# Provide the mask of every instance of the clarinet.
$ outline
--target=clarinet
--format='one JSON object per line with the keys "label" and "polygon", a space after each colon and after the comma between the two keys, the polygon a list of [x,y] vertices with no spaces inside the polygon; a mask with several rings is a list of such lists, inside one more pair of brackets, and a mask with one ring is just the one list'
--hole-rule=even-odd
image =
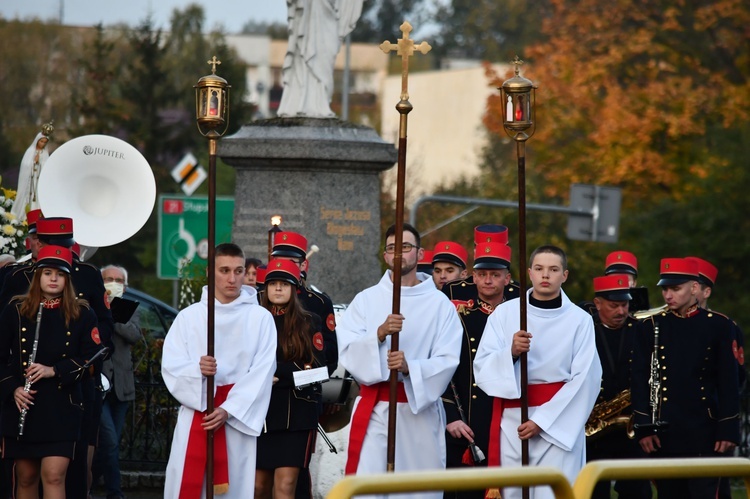
{"label": "clarinet", "polygon": [[651,358],[649,385],[650,389],[649,396],[649,404],[651,408],[651,423],[643,424],[635,424],[633,428],[639,428],[646,429],[652,434],[657,434],[660,430],[664,430],[669,426],[668,422],[659,420],[658,416],[659,408],[661,384],[659,354],[659,324],[654,319],[653,323],[654,333],[654,345]]}
{"label": "clarinet", "polygon": [[651,359],[650,380],[649,378],[650,392],[649,402],[652,412],[652,419],[651,423],[655,428],[657,424],[657,415],[659,407],[659,392],[661,388],[659,353],[659,323],[655,321],[653,322],[654,334],[654,345]]}
{"label": "clarinet", "polygon": [[[29,367],[34,363],[37,352],[40,330],[42,314],[44,303],[42,302],[39,306],[36,321],[36,327],[34,341],[28,363]],[[18,427],[20,436],[24,435],[24,429],[28,408],[23,408],[20,412]],[[31,390],[31,383],[30,377],[26,377],[23,390],[27,393]]]}

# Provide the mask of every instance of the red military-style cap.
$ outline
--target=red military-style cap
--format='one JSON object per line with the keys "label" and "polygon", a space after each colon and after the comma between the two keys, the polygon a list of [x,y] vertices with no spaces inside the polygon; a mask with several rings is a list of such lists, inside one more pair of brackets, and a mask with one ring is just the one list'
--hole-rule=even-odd
{"label": "red military-style cap", "polygon": [[47,267],[56,268],[68,274],[71,274],[72,262],[72,252],[67,248],[54,245],[50,245],[40,248],[38,253],[36,262],[35,264],[37,268],[45,268]]}
{"label": "red military-style cap", "polygon": [[264,283],[267,288],[269,284],[274,281],[280,281],[287,282],[297,287],[300,287],[300,270],[297,264],[289,260],[273,259],[268,264],[267,272],[264,279]]}
{"label": "red military-style cap", "polygon": [[36,224],[37,226],[38,219],[43,217],[41,209],[35,209],[29,211],[26,215],[26,219],[28,227],[28,233],[32,234],[36,233],[37,229]]}
{"label": "red military-style cap", "polygon": [[440,262],[445,262],[460,266],[461,268],[466,269],[467,266],[468,254],[467,250],[460,244],[452,241],[441,241],[436,244],[433,251],[432,264]]}
{"label": "red military-style cap", "polygon": [[262,285],[265,283],[265,279],[267,272],[267,265],[263,264],[259,266],[258,266],[256,270],[257,271],[256,276],[256,285]]}
{"label": "red military-style cap", "polygon": [[306,259],[307,249],[307,239],[299,233],[291,232],[277,232],[274,236],[271,256],[276,257],[281,256],[295,258]]}
{"label": "red military-style cap", "polygon": [[507,245],[508,241],[508,230],[506,226],[493,224],[485,224],[474,227],[474,240],[475,244],[493,242]]}
{"label": "red military-style cap", "polygon": [[637,268],[637,258],[633,253],[626,251],[614,251],[607,256],[605,262],[605,269],[604,274],[606,275],[618,273],[624,273],[631,274],[637,277],[638,273]]}
{"label": "red military-style cap", "polygon": [[511,256],[511,248],[507,245],[494,242],[477,243],[474,252],[474,269],[509,269]]}
{"label": "red military-style cap", "polygon": [[699,271],[697,262],[693,260],[689,260],[684,258],[666,258],[661,260],[660,267],[660,279],[657,284],[659,286],[668,286],[681,284],[693,280],[698,280]]}
{"label": "red military-style cap", "polygon": [[37,235],[40,240],[47,244],[63,246],[68,248],[74,244],[73,233],[73,222],[71,218],[61,217],[50,217],[48,218],[39,218],[37,222]]}
{"label": "red military-style cap", "polygon": [[629,278],[628,274],[611,274],[606,276],[596,277],[593,280],[595,296],[603,298],[612,301],[630,301],[632,297],[629,291]]}
{"label": "red military-style cap", "polygon": [[696,257],[687,257],[684,259],[695,261],[698,265],[698,280],[700,283],[712,288],[714,287],[718,273],[718,268],[706,260]]}
{"label": "red military-style cap", "polygon": [[433,269],[433,264],[432,260],[433,256],[433,251],[424,249],[423,252],[424,253],[423,258],[418,261],[417,270],[418,272],[429,273],[431,274]]}

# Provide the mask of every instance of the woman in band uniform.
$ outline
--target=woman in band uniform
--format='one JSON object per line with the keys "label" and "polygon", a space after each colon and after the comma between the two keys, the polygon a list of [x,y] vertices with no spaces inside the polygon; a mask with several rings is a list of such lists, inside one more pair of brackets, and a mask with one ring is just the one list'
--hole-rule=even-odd
{"label": "woman in band uniform", "polygon": [[307,467],[314,445],[318,422],[321,389],[318,383],[299,389],[295,388],[293,373],[301,370],[326,366],[323,338],[319,319],[305,310],[296,297],[300,284],[300,270],[294,262],[279,259],[270,261],[265,281],[266,286],[261,303],[273,313],[277,330],[277,367],[264,432],[258,437],[255,494],[256,499],[293,499],[300,469]]}
{"label": "woman in band uniform", "polygon": [[39,482],[41,478],[45,499],[65,498],[65,475],[74,451],[74,444],[80,433],[83,413],[80,379],[87,361],[101,349],[96,318],[85,300],[77,300],[70,278],[72,259],[69,249],[57,246],[45,246],[39,252],[28,294],[15,297],[0,315],[0,394],[3,402],[0,422],[3,438],[4,456],[15,460],[18,499],[39,498]]}

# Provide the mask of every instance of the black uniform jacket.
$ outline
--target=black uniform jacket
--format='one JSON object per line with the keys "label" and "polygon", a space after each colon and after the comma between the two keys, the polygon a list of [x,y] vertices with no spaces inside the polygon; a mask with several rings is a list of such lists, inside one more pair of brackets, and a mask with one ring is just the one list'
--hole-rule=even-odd
{"label": "black uniform jacket", "polygon": [[[303,363],[286,360],[283,353],[280,336],[283,330],[284,322],[284,315],[275,315],[274,319],[278,334],[276,358],[277,366],[274,376],[279,379],[273,386],[265,424],[266,431],[303,430],[316,429],[318,424],[319,404],[321,398],[321,384],[315,384],[299,389],[295,388],[293,376],[293,372],[306,369]],[[320,324],[316,316],[312,315],[313,320],[309,332],[315,358],[311,368],[326,366],[325,357],[325,346]]]}
{"label": "black uniform jacket", "polygon": [[[474,433],[474,441],[486,455],[488,448],[490,426],[492,414],[493,398],[480,389],[475,382],[473,371],[473,363],[488,317],[494,311],[493,307],[476,296],[467,300],[466,285],[463,280],[445,284],[443,291],[452,301],[456,307],[463,329],[463,338],[459,364],[452,378],[452,383],[447,388],[442,397],[448,424],[462,419],[456,401],[457,394],[463,412],[465,421]],[[468,443],[464,438],[457,439],[446,432],[448,460],[449,467],[459,463]],[[472,283],[471,287],[476,291],[476,287]],[[460,299],[452,298],[459,295]]]}
{"label": "black uniform jacket", "polygon": [[[45,308],[42,313],[40,332],[35,362],[55,368],[56,377],[42,379],[30,387],[38,392],[34,395],[34,405],[28,410],[22,439],[30,441],[72,441],[78,439],[83,413],[81,386],[82,367],[86,360],[94,356],[101,347],[95,314],[87,307],[81,307],[81,314],[78,320],[66,327],[60,308]],[[20,302],[14,301],[0,314],[0,395],[2,401],[1,432],[5,437],[18,437],[19,412],[14,401],[13,394],[16,388],[25,386],[24,374],[33,348],[36,326],[36,322],[20,315]]]}
{"label": "black uniform jacket", "polygon": [[[477,303],[478,295],[477,288],[473,281],[473,276],[470,276],[465,279],[457,280],[446,283],[443,287],[442,290],[457,307],[462,304],[472,307]],[[519,284],[512,279],[509,284],[505,287],[503,295],[505,301],[519,297],[520,289]]]}
{"label": "black uniform jacket", "polygon": [[[106,295],[106,290],[99,270],[90,264],[74,260],[72,270],[71,279],[78,298],[86,299],[97,317],[101,340],[104,345],[110,348],[110,355],[114,350],[112,339],[114,332],[114,324]],[[24,265],[18,264],[5,274],[0,291],[0,307],[4,307],[15,296],[27,293],[35,270],[32,264]]]}
{"label": "black uniform jacket", "polygon": [[659,389],[656,419],[667,423],[666,429],[658,433],[661,444],[660,453],[664,455],[711,455],[715,441],[739,442],[739,400],[737,366],[732,350],[732,325],[726,317],[694,306],[684,317],[668,311],[645,319],[635,346],[631,390],[636,436],[638,440],[654,432],[638,425],[652,423],[652,409],[649,403],[650,395],[651,357],[654,350],[654,325],[658,324],[658,344],[657,348]]}
{"label": "black uniform jacket", "polygon": [[[596,402],[599,403],[610,400],[623,391],[630,388],[633,353],[640,326],[640,322],[631,316],[627,318],[623,326],[617,329],[609,328],[602,324],[596,315],[595,320],[595,339],[598,353],[602,366],[602,381],[601,390]],[[627,415],[631,412],[629,408],[622,412]]]}
{"label": "black uniform jacket", "polygon": [[303,307],[312,314],[317,315],[321,322],[322,326],[321,332],[323,335],[325,343],[325,354],[329,375],[336,371],[338,360],[338,353],[336,331],[335,333],[336,324],[335,315],[331,299],[324,293],[319,292],[309,287],[305,286],[300,288],[298,292],[298,297],[302,303]]}

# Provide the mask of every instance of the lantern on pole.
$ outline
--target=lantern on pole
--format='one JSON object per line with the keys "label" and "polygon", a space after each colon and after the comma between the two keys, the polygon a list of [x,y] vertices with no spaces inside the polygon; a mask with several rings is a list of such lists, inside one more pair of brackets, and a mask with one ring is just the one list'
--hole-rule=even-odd
{"label": "lantern on pole", "polygon": [[274,240],[276,233],[281,232],[280,225],[282,221],[282,217],[279,215],[271,215],[271,227],[268,231],[268,262],[270,262],[272,250],[273,250]]}
{"label": "lantern on pole", "polygon": [[[222,78],[215,74],[216,66],[222,63],[214,56],[207,63],[212,66],[212,74],[201,77],[194,87],[196,103],[196,119],[199,132],[209,140],[208,206],[208,218],[207,293],[208,297],[207,314],[207,355],[214,357],[215,309],[215,250],[216,228],[216,162],[217,142],[227,131],[229,113],[228,109],[230,85]],[[206,499],[214,499],[214,432],[211,430],[207,432],[206,469]],[[207,376],[206,390],[207,394],[207,414],[214,412],[214,376]]]}
{"label": "lantern on pole", "polygon": [[[526,218],[525,143],[534,133],[536,129],[534,122],[535,102],[535,89],[538,87],[518,73],[523,62],[517,55],[513,62],[515,66],[515,75],[503,83],[501,88],[503,100],[503,123],[506,133],[517,143],[519,206],[518,210],[519,224],[519,254],[520,308],[520,329],[527,332],[527,277]],[[528,372],[527,355],[524,351],[520,357],[521,393],[521,423],[528,421]],[[529,465],[529,440],[521,440],[521,446],[522,465]],[[524,486],[523,494],[524,499],[529,498],[529,488]]]}

